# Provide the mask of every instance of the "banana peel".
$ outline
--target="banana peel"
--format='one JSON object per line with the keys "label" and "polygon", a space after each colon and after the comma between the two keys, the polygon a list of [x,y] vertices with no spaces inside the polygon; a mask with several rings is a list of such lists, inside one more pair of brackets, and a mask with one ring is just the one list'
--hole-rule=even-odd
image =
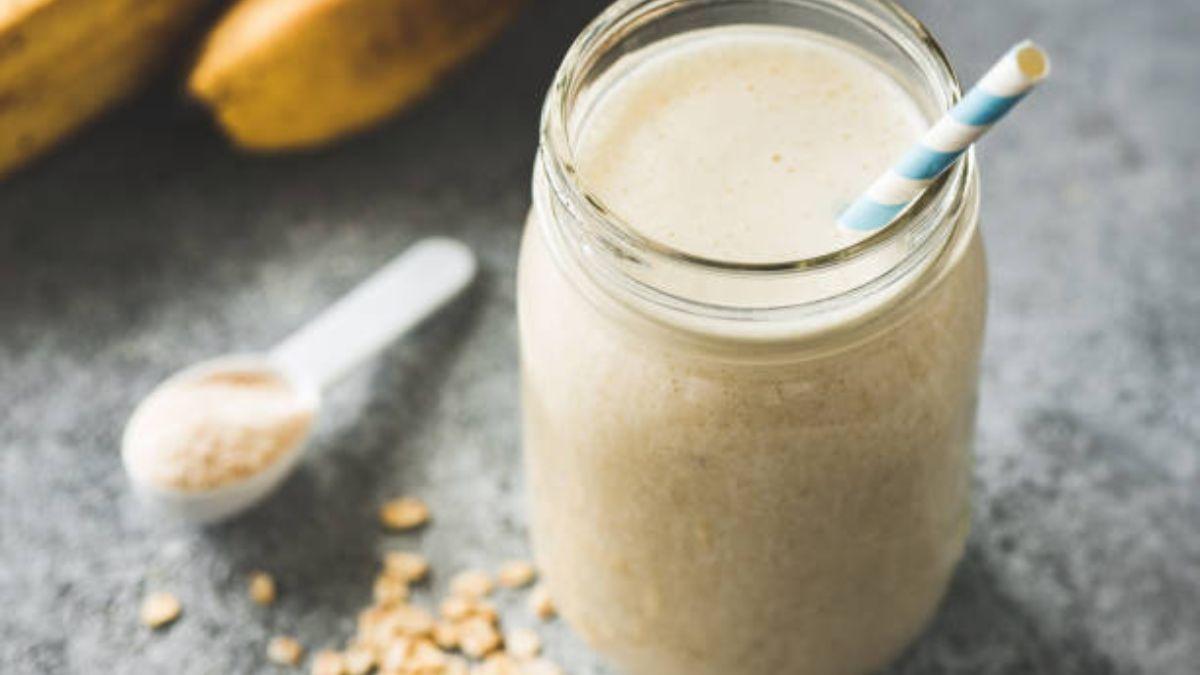
{"label": "banana peel", "polygon": [[185,34],[192,21],[199,16],[209,0],[0,0],[0,178],[46,151],[114,103],[134,92],[163,64],[169,52]]}
{"label": "banana peel", "polygon": [[297,150],[320,146],[372,126],[422,97],[450,70],[489,42],[518,10],[521,0],[241,0],[223,17],[208,38],[189,77],[189,92],[209,107],[229,137],[242,148],[263,152]]}

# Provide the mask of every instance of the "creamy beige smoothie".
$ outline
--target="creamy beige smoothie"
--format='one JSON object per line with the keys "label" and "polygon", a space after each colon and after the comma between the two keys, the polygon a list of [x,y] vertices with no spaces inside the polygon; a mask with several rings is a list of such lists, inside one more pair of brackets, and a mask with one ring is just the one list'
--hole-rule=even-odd
{"label": "creamy beige smoothie", "polygon": [[595,104],[580,134],[577,158],[581,180],[615,212],[647,236],[690,253],[723,260],[768,262],[812,257],[846,246],[859,236],[838,230],[835,216],[912,144],[929,125],[921,110],[900,85],[864,57],[835,42],[795,30],[745,27],[700,31],[660,44],[639,58]]}
{"label": "creamy beige smoothie", "polygon": [[[534,203],[523,246],[519,277],[525,446],[536,556],[551,594],[568,622],[613,662],[635,675],[864,673],[885,663],[916,635],[933,612],[961,553],[968,526],[969,455],[985,300],[984,258],[971,220],[939,252],[882,293],[793,324],[771,325],[767,358],[752,322],[730,332],[718,318],[681,321],[602,284],[551,242],[548,213]],[[762,263],[809,258],[842,249],[857,239],[837,230],[835,216],[928,126],[921,106],[878,62],[847,44],[796,29],[737,25],[686,32],[624,57],[575,123],[574,164],[581,187],[637,234],[686,254],[721,261]],[[726,282],[716,273],[704,285]]]}

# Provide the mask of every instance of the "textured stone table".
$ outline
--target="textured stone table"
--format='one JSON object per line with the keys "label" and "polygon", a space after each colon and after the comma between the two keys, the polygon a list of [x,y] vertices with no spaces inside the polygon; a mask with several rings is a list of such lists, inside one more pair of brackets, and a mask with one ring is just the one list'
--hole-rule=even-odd
{"label": "textured stone table", "polygon": [[[269,673],[262,645],[275,632],[296,633],[310,646],[332,645],[348,636],[381,550],[397,543],[421,547],[443,574],[525,553],[518,441],[513,276],[541,96],[562,50],[598,5],[542,0],[495,49],[419,109],[372,134],[323,153],[277,160],[238,156],[166,85],[111,117],[46,161],[0,187],[0,673]],[[964,561],[937,621],[890,673],[1200,673],[1200,243],[1196,176],[1200,171],[1200,5],[1190,0],[971,3],[925,0],[911,3],[939,33],[964,76],[973,77],[1014,39],[1030,34],[1043,41],[1056,57],[1054,80],[983,144],[984,214],[993,285],[978,441],[976,526]],[[415,238],[436,232],[462,237],[483,254],[483,278],[462,302],[331,395],[310,459],[275,498],[241,520],[201,533],[169,528],[145,516],[127,491],[115,449],[124,419],[137,399],[172,369],[210,354],[268,346]],[[402,492],[423,495],[435,509],[436,525],[414,537],[383,537],[372,522],[377,503]],[[147,589],[172,589],[184,600],[185,616],[171,629],[153,635],[136,624],[136,604]],[[578,674],[611,673],[560,623],[546,629],[550,654]],[[260,566],[279,576],[282,600],[270,610],[252,607],[244,596],[244,573]],[[529,622],[521,606],[504,601],[513,625]]]}

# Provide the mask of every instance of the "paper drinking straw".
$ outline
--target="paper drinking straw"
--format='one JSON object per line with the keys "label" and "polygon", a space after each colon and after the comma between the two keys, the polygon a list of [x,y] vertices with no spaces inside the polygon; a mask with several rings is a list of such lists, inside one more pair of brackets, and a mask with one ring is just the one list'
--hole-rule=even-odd
{"label": "paper drinking straw", "polygon": [[958,157],[1031,91],[1049,72],[1049,58],[1033,41],[1026,40],[1011,48],[958,103],[945,114],[900,160],[874,182],[837,220],[841,228],[858,232],[875,231],[888,224],[939,175],[953,164]]}

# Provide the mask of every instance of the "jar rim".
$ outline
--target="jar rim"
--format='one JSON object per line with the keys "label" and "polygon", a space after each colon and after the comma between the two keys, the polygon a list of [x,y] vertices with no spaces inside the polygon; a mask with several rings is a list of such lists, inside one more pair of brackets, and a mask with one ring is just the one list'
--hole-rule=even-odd
{"label": "jar rim", "polygon": [[[572,43],[554,77],[542,111],[539,133],[539,166],[545,182],[558,201],[570,214],[577,227],[595,246],[621,260],[641,260],[747,279],[775,278],[834,268],[854,261],[898,241],[913,241],[911,248],[895,267],[912,266],[910,258],[929,252],[931,242],[947,242],[954,222],[975,172],[973,152],[967,153],[882,229],[858,241],[820,255],[777,261],[746,261],[724,260],[689,252],[647,236],[606,206],[578,177],[571,132],[572,106],[580,85],[606,46],[618,40],[640,20],[654,20],[687,4],[687,0],[617,0],[588,24]],[[926,80],[940,109],[949,109],[961,96],[961,85],[947,57],[927,28],[894,0],[702,0],[705,8],[720,6],[774,5],[801,9],[819,6],[841,10],[888,38],[918,69]],[[663,305],[697,304],[667,293]],[[658,289],[642,288],[643,294],[655,295]]]}
{"label": "jar rim", "polygon": [[[978,209],[978,173],[973,151],[968,151],[885,227],[850,245],[813,257],[763,262],[732,261],[701,256],[647,237],[608,208],[577,175],[571,125],[586,122],[575,105],[589,102],[590,88],[626,55],[672,35],[711,25],[789,25],[871,45],[882,67],[894,68],[900,83],[911,86],[933,118],[959,100],[962,89],[949,61],[926,27],[893,0],[618,0],[583,29],[564,57],[542,107],[538,156],[534,171],[534,209],[543,213],[541,231],[565,270],[580,271],[589,281],[580,288],[604,305],[611,298],[653,321],[700,334],[750,335],[744,331],[762,331],[754,340],[792,339],[786,335],[825,334],[837,325],[863,324],[887,307],[906,305],[938,277],[956,243],[974,231]],[[821,323],[836,312],[835,324]]]}

